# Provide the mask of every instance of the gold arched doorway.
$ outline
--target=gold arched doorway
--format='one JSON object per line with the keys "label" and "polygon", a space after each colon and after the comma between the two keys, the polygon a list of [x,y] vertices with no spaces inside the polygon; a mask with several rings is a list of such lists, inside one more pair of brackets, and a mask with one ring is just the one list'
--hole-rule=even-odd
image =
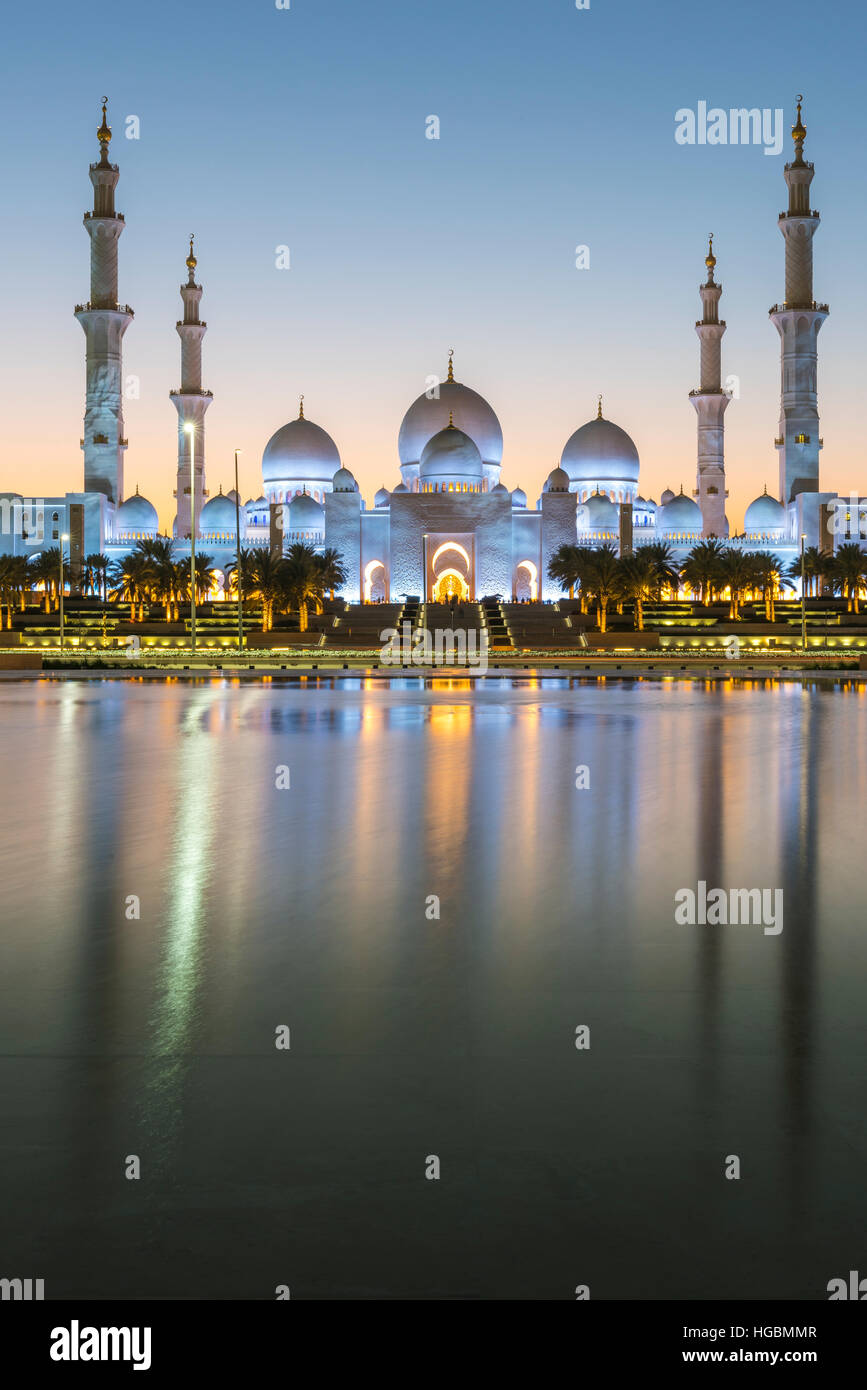
{"label": "gold arched doorway", "polygon": [[465,578],[455,569],[449,568],[439,573],[433,590],[433,601],[440,603],[448,602],[452,597],[463,601],[469,599],[469,586]]}

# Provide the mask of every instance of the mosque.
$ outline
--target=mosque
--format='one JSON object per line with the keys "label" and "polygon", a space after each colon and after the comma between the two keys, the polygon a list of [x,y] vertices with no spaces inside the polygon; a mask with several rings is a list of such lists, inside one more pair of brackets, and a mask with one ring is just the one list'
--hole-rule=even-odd
{"label": "mosque", "polygon": [[[522,489],[502,482],[503,433],[495,411],[482,396],[455,378],[453,353],[445,377],[412,402],[398,435],[400,479],[392,489],[380,488],[368,507],[328,432],[303,414],[278,429],[267,442],[262,459],[262,495],[243,504],[232,491],[207,493],[204,417],[214,398],[202,386],[202,346],[207,327],[200,317],[201,291],[192,239],[181,293],[181,381],[170,397],[177,413],[178,453],[173,544],[177,559],[189,557],[194,516],[197,548],[211,556],[221,584],[237,550],[237,524],[243,547],[284,547],[298,540],[339,551],[350,575],[342,593],[351,602],[416,595],[427,600],[484,597],[555,599],[561,594],[547,577],[548,561],[561,544],[615,544],[621,553],[660,540],[680,559],[702,538],[717,537],[727,545],[774,552],[784,564],[797,555],[801,542],[833,550],[835,510],[849,502],[820,489],[816,340],[829,308],[813,299],[812,245],[820,215],[809,207],[814,166],[803,159],[806,133],[798,100],[793,161],[784,166],[789,208],[778,217],[785,245],[785,300],[769,312],[781,340],[781,399],[778,435],[779,487],[776,497],[764,490],[747,508],[742,535],[731,536],[725,509],[724,415],[731,398],[722,380],[720,299],[712,237],[700,292],[700,385],[688,394],[697,416],[697,485],[692,495],[665,490],[658,502],[639,493],[640,457],[633,439],[601,411],[570,436],[534,507]],[[124,488],[122,343],[134,311],[118,302],[118,246],[125,219],[114,207],[119,168],[108,159],[111,134],[103,102],[98,161],[90,166],[94,208],[83,216],[91,247],[91,299],[74,310],[87,340],[83,491],[39,500],[16,493],[0,494],[0,503],[14,519],[0,537],[0,552],[33,554],[69,535],[70,562],[97,551],[121,560],[140,539],[158,536],[157,511],[143,495]]]}

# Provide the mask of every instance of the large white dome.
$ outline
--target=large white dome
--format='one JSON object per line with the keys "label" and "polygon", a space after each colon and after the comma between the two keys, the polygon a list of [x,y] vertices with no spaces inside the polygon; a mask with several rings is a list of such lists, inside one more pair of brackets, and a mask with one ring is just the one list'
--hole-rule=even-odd
{"label": "large white dome", "polygon": [[561,456],[561,467],[568,473],[571,484],[592,483],[604,488],[622,483],[637,483],[639,475],[639,456],[635,444],[626,432],[611,421],[598,416],[575,431],[566,443]]}
{"label": "large white dome", "polygon": [[784,530],[786,522],[785,511],[781,503],[769,495],[765,492],[755,499],[747,508],[744,520],[744,530],[746,534],[765,534]]}
{"label": "large white dome", "polygon": [[657,533],[661,535],[684,533],[701,535],[703,523],[700,508],[694,500],[681,492],[670,501],[657,509],[656,520]]}
{"label": "large white dome", "polygon": [[499,467],[502,462],[503,441],[502,430],[497,416],[486,400],[470,388],[451,378],[437,386],[438,398],[429,398],[427,394],[420,395],[405,414],[399,433],[398,448],[401,466],[419,464],[425,446],[432,437],[447,426],[451,412],[457,427],[473,440],[484,463]]}
{"label": "large white dome", "polygon": [[329,434],[315,423],[301,416],[282,427],[269,440],[263,453],[262,470],[264,483],[271,489],[277,487],[286,488],[293,484],[313,483],[330,485],[334,475],[341,465],[338,449]]}
{"label": "large white dome", "polygon": [[158,529],[158,518],[156,510],[150,501],[140,494],[137,487],[135,493],[124,501],[116,510],[114,525],[114,533],[115,537],[149,535],[156,536]]}

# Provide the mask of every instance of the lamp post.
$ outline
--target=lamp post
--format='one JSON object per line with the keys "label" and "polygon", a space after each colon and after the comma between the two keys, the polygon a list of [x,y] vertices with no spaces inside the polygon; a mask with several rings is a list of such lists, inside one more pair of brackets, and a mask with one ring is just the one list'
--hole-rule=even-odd
{"label": "lamp post", "polygon": [[64,648],[64,544],[69,538],[68,534],[63,534],[60,539],[59,584],[59,608],[60,630],[60,652],[63,656]]}
{"label": "lamp post", "polygon": [[184,432],[189,436],[190,444],[190,487],[191,509],[191,530],[190,534],[191,544],[191,655],[195,655],[196,647],[196,546],[195,467],[195,451],[194,447],[195,433],[195,423],[185,423]]}
{"label": "lamp post", "polygon": [[806,601],[805,590],[806,586],[805,579],[805,547],[806,533],[801,533],[800,538],[801,582],[802,587],[801,604],[801,615],[802,647],[804,655],[806,655],[807,649],[806,622]]}
{"label": "lamp post", "polygon": [[237,589],[239,655],[243,649],[244,632],[243,627],[243,598],[240,518],[240,503],[238,461],[239,449],[235,449],[234,454],[235,480],[236,541],[237,551],[236,585]]}

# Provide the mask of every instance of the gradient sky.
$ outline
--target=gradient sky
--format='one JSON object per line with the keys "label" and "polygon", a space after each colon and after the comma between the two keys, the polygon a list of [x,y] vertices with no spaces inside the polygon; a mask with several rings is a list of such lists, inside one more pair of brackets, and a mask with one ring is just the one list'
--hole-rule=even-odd
{"label": "gradient sky", "polygon": [[[571,432],[595,413],[596,396],[638,444],[643,495],[695,485],[696,421],[687,393],[698,384],[698,293],[708,232],[713,230],[723,293],[723,370],[741,381],[726,418],[729,519],[740,530],[745,505],[765,484],[776,492],[780,346],[766,310],[783,296],[783,239],[777,230],[795,92],[805,92],[806,156],[817,164],[812,199],[824,218],[815,242],[815,293],[832,307],[819,341],[823,487],[866,491],[860,434],[865,220],[863,59],[867,21],[855,2],[818,7],[803,0],[735,0],[723,7],[602,0],[579,12],[571,0],[438,0],[295,0],[279,11],[272,0],[157,0],[125,6],[49,1],[5,12],[0,88],[6,213],[0,224],[2,445],[0,487],[39,496],[83,486],[84,335],[71,314],[89,290],[89,240],[82,226],[102,93],[107,94],[126,230],[121,241],[120,298],[137,313],[125,339],[125,372],[141,379],[141,399],[126,402],[126,491],[139,484],[171,527],[177,416],[167,394],[179,385],[179,290],[190,231],[195,231],[206,321],[204,384],[216,397],[207,417],[207,486],[231,486],[232,450],[242,448],[242,496],[260,495],[262,447],[305,395],[305,413],[330,432],[366,496],[398,481],[397,436],[402,414],[455,347],[456,376],[489,398],[505,431],[503,482],[535,499]],[[768,158],[759,147],[676,145],[674,112],[702,101],[711,106],[784,108],[785,153]],[[291,270],[275,269],[275,247],[291,247]],[[591,249],[590,271],[574,269],[578,243]],[[124,139],[124,118],[140,117],[141,139]],[[425,139],[425,118],[440,117],[441,140]]]}

